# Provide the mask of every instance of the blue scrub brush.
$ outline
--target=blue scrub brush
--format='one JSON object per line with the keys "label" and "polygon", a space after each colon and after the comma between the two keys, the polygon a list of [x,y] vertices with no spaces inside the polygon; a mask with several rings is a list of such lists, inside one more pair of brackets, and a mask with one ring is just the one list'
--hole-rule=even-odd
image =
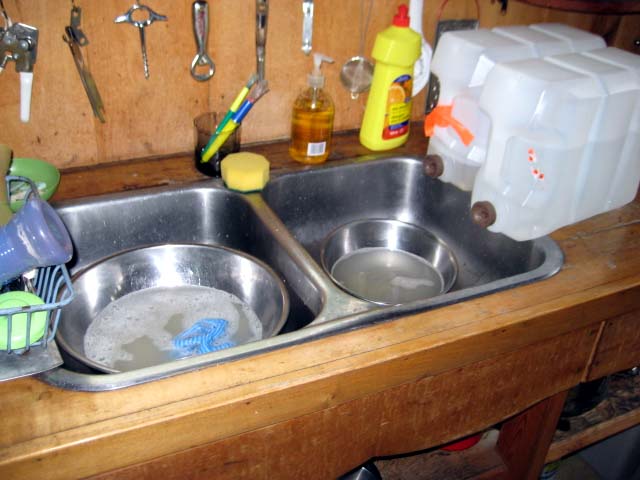
{"label": "blue scrub brush", "polygon": [[227,320],[219,318],[206,318],[198,321],[190,327],[174,337],[172,341],[173,345],[180,357],[185,357],[213,352],[228,348],[235,346],[234,342],[228,340],[227,332],[228,324]]}

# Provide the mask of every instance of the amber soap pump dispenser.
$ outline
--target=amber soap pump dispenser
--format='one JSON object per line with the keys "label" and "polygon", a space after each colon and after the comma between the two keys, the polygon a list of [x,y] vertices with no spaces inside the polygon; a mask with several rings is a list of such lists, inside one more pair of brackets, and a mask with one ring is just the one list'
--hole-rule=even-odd
{"label": "amber soap pump dispenser", "polygon": [[293,106],[291,126],[291,139],[289,149],[290,156],[296,161],[307,164],[317,164],[325,162],[330,153],[335,109],[333,101],[323,88],[325,79],[321,72],[322,62],[333,63],[333,59],[322,54],[315,52],[313,72],[308,75],[308,86],[296,99]]}

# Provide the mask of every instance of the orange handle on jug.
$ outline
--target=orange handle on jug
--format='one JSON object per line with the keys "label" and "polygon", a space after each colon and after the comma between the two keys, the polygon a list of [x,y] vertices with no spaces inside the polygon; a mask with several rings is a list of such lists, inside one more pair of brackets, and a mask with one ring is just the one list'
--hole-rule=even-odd
{"label": "orange handle on jug", "polygon": [[445,128],[449,126],[453,128],[459,136],[464,145],[467,146],[473,141],[474,136],[469,129],[452,116],[452,105],[438,105],[425,117],[424,128],[424,132],[425,136],[429,137],[433,136],[435,126]]}

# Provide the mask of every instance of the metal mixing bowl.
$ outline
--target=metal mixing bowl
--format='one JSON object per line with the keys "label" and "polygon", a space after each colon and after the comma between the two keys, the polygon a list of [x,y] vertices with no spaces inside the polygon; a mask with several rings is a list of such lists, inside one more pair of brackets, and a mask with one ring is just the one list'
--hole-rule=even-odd
{"label": "metal mixing bowl", "polygon": [[[323,268],[337,285],[352,295],[371,302],[383,305],[398,305],[439,295],[447,292],[455,282],[458,270],[455,258],[449,247],[429,231],[411,224],[389,219],[370,219],[356,221],[339,227],[327,236],[321,247],[321,262]],[[356,261],[354,254],[359,253],[371,256]],[[353,260],[347,271],[345,263],[346,259]]]}
{"label": "metal mixing bowl", "polygon": [[[86,365],[101,371],[114,373],[118,370],[89,359],[85,353],[84,344],[85,335],[90,324],[106,306],[128,294],[156,287],[170,287],[193,286],[211,287],[234,295],[251,308],[262,324],[262,338],[275,336],[285,324],[289,310],[289,300],[284,284],[271,268],[259,260],[241,252],[223,247],[199,245],[163,245],[132,250],[112,256],[89,267],[74,276],[73,284],[76,294],[75,300],[62,309],[60,324],[56,338],[58,344],[68,353]],[[122,322],[130,321],[123,316]]]}

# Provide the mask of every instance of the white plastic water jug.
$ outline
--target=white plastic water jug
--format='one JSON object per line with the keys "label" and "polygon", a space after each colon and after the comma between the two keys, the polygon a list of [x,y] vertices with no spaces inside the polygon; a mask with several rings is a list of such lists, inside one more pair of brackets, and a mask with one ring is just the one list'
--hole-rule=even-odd
{"label": "white plastic water jug", "polygon": [[[599,36],[562,24],[549,23],[527,26],[512,26],[487,29],[446,32],[440,39],[432,61],[431,70],[439,78],[440,92],[438,105],[425,121],[425,128],[435,115],[428,153],[439,155],[444,162],[444,169],[440,179],[453,184],[464,190],[471,190],[477,171],[485,161],[491,124],[490,119],[479,107],[478,101],[487,77],[496,64],[574,52],[581,52],[605,47],[605,41]],[[460,126],[467,130],[461,132]]]}
{"label": "white plastic water jug", "polygon": [[603,48],[598,50],[497,64],[488,74],[478,100],[479,108],[487,114],[491,122],[486,159],[479,169],[473,186],[472,201],[474,205],[491,206],[495,219],[489,230],[503,233],[517,240],[527,240],[545,235],[556,229],[628,203],[635,197],[640,179],[640,56],[613,48]]}

